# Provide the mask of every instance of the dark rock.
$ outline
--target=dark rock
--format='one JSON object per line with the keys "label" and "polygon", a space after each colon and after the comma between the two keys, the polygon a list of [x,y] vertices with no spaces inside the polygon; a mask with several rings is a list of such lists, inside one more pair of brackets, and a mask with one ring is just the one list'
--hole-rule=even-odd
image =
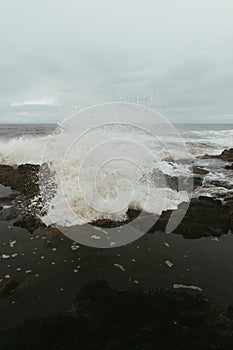
{"label": "dark rock", "polygon": [[228,170],[233,170],[233,163],[230,165],[226,165],[224,168]]}
{"label": "dark rock", "polygon": [[[181,223],[177,227],[174,232],[182,235],[186,238],[198,238],[206,236],[219,236],[227,233],[230,228],[230,216],[227,207],[222,205],[221,201],[208,197],[201,196],[197,199],[192,199],[190,203],[189,207],[185,215],[184,215],[186,206],[186,204],[181,203],[177,210],[181,216],[184,216]],[[171,215],[172,211],[165,211],[160,217],[154,226],[150,230],[149,232],[154,232],[158,230],[164,231]]]}
{"label": "dark rock", "polygon": [[18,210],[16,208],[12,207],[4,209],[0,212],[0,218],[3,220],[8,220],[6,221],[11,220],[17,218],[17,217],[19,214]]}
{"label": "dark rock", "polygon": [[183,292],[164,290],[158,290],[146,291],[142,290],[130,291],[111,289],[105,281],[96,281],[88,284],[81,290],[70,311],[65,314],[36,320],[30,320],[19,326],[0,333],[1,350],[18,348],[26,350],[31,349],[57,350],[61,349],[98,350],[116,350],[120,349],[129,350],[152,350],[157,349],[162,350],[199,349],[203,350],[212,349],[230,350],[232,348],[233,334],[231,325],[232,319],[230,313],[220,313],[200,294],[193,295]]}
{"label": "dark rock", "polygon": [[21,218],[14,222],[13,226],[22,227],[20,228],[25,228],[31,233],[32,233],[37,229],[40,227],[46,227],[46,225],[38,218],[34,216],[26,215],[25,216]]}
{"label": "dark rock", "polygon": [[219,155],[209,155],[207,154],[200,158],[205,159],[215,159],[213,158],[221,159],[225,161],[233,161],[233,148],[228,149],[230,150],[225,150]]}
{"label": "dark rock", "polygon": [[153,233],[157,231],[165,231],[172,212],[183,218],[180,224],[175,229],[172,233],[180,234],[189,239],[211,236],[220,236],[228,233],[229,229],[233,231],[233,200],[223,205],[221,201],[211,197],[201,196],[198,198],[192,198],[189,205],[188,210],[187,209],[187,203],[181,203],[176,211],[168,210],[162,213],[159,218],[155,215],[137,210],[127,210],[128,219],[126,221],[117,223],[109,220],[98,220],[92,225],[104,227],[115,227],[124,225],[132,221],[135,226],[136,227],[143,231],[143,227],[148,227],[148,222],[151,222],[151,227],[148,232]]}
{"label": "dark rock", "polygon": [[155,183],[157,187],[168,187],[174,190],[178,191],[180,186],[184,189],[187,189],[188,192],[190,192],[190,188],[194,187],[195,188],[201,186],[203,181],[203,177],[201,176],[196,176],[195,172],[193,172],[195,176],[181,176],[183,175],[175,176],[171,176],[162,172],[162,171],[158,169],[154,169],[150,176],[151,180]]}
{"label": "dark rock", "polygon": [[233,184],[229,183],[227,180],[211,180],[207,182],[209,183],[207,184],[218,187],[222,187],[230,190],[233,189]]}
{"label": "dark rock", "polygon": [[187,190],[189,193],[192,188],[195,189],[203,184],[203,177],[194,175],[195,176],[180,176],[178,177],[174,176],[170,176],[166,175],[166,186],[174,190],[179,191],[182,186],[182,190]]}
{"label": "dark rock", "polygon": [[12,189],[18,191],[28,197],[33,197],[39,194],[39,165],[29,164],[23,164],[16,167],[0,164],[0,183],[4,185],[4,186],[8,186]]}
{"label": "dark rock", "polygon": [[194,190],[198,187],[202,186],[203,182],[203,177],[198,176],[194,176],[193,178],[193,182],[194,188],[193,188]]}
{"label": "dark rock", "polygon": [[1,288],[0,286],[0,298],[4,298],[7,297],[12,294],[15,293],[16,288],[19,286],[19,282],[18,284],[14,279],[12,279],[8,280]]}
{"label": "dark rock", "polygon": [[206,175],[210,172],[209,171],[201,167],[197,166],[193,166],[192,170],[194,174],[202,175]]}

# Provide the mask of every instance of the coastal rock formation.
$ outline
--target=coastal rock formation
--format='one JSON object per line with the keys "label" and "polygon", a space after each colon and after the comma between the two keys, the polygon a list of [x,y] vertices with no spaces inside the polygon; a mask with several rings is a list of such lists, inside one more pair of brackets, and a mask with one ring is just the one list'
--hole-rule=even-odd
{"label": "coastal rock formation", "polygon": [[0,164],[0,183],[6,186],[10,186],[12,189],[17,191],[29,198],[33,197],[39,193],[39,165],[29,164],[24,164],[17,166],[13,167],[8,165]]}
{"label": "coastal rock formation", "polygon": [[206,154],[202,157],[200,158],[205,159],[211,159],[215,158],[217,159],[221,159],[225,161],[233,161],[233,148],[228,149],[230,150],[225,149],[220,155],[210,155]]}
{"label": "coastal rock formation", "polygon": [[[32,234],[38,227],[45,227],[42,222],[33,211],[27,212],[27,206],[30,205],[30,199],[39,194],[39,165],[28,164],[24,164],[17,167],[5,165],[0,165],[0,182],[4,185],[9,186],[14,190],[20,192],[20,194],[11,194],[11,205],[0,211],[0,218],[4,220],[14,220],[14,225],[20,227],[25,228]],[[192,198],[187,213],[185,213],[185,204],[180,204],[176,212],[184,218],[174,232],[182,235],[186,238],[197,238],[205,236],[219,236],[227,233],[229,229],[232,229],[233,215],[233,210],[231,210],[231,204],[227,205],[223,205],[220,201],[207,197],[203,196],[198,198]],[[101,220],[91,224],[103,227],[115,227],[123,225],[136,219],[141,212],[136,210],[129,209],[127,213],[128,220],[121,222],[114,222],[107,220]],[[152,219],[152,227],[149,231],[150,233],[160,230],[164,231],[171,215],[172,211],[168,210],[162,214],[154,225]],[[189,185],[189,181],[194,181],[194,187],[201,186],[206,170],[199,167],[194,167],[194,172],[199,173],[191,179],[187,177],[181,179],[183,183]],[[178,189],[178,178],[166,175],[166,181],[171,188]],[[147,213],[142,214],[138,223],[143,230],[143,220],[151,219],[151,215]],[[233,155],[233,148],[228,151],[224,151],[220,156],[209,156],[212,157],[224,157],[224,159]],[[220,184],[228,189],[233,189],[230,184]],[[157,180],[162,175],[157,172],[153,173]],[[218,186],[220,182],[216,181],[211,184]],[[154,222],[158,219],[155,216]]]}
{"label": "coastal rock formation", "polygon": [[233,170],[233,163],[230,165],[226,165],[224,168],[228,170]]}
{"label": "coastal rock formation", "polygon": [[25,228],[31,233],[33,233],[37,228],[41,227],[45,227],[46,225],[38,218],[32,215],[25,215],[14,222],[13,226],[22,227],[20,228]]}
{"label": "coastal rock formation", "polygon": [[199,166],[193,166],[192,170],[194,174],[200,175],[204,175],[203,176],[208,174],[209,172],[209,171]]}
{"label": "coastal rock formation", "polygon": [[[184,211],[185,205],[181,203],[178,208],[177,211],[179,215],[184,216],[182,222],[177,227],[174,232],[182,235],[186,238],[198,238],[206,236],[219,236],[227,233],[230,228],[230,224],[231,220],[230,218],[231,214],[226,206],[224,206],[220,200],[217,200],[210,197],[200,196],[199,198],[195,198],[191,200],[189,207],[185,215],[184,215]],[[172,211],[167,211],[162,213],[162,214],[154,226],[150,230],[149,232],[154,232],[158,230],[164,231],[171,215]]]}
{"label": "coastal rock formation", "polygon": [[110,288],[106,281],[90,282],[83,288],[69,311],[61,315],[35,320],[30,320],[19,326],[0,333],[1,350],[12,349],[50,349],[108,350],[116,350],[120,349],[129,350],[137,349],[150,350],[158,349],[162,350],[191,349],[212,349],[231,350],[233,341],[232,320],[232,314],[219,312],[200,294],[192,292],[161,290],[119,290]]}

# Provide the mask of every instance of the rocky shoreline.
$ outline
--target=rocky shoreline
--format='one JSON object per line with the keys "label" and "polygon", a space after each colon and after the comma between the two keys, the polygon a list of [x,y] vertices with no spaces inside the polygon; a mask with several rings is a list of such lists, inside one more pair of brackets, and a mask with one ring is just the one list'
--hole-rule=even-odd
{"label": "rocky shoreline", "polygon": [[21,349],[67,349],[94,350],[141,349],[146,350],[159,349],[163,350],[188,349],[216,349],[227,350],[232,348],[233,336],[233,314],[231,306],[225,313],[216,310],[202,294],[193,292],[161,290],[119,290],[110,288],[106,281],[95,281],[87,284],[82,288],[74,302],[66,313],[37,320],[30,320],[21,325],[0,333],[1,350],[5,350],[14,348]]}
{"label": "rocky shoreline", "polygon": [[[32,198],[39,195],[39,165],[27,164],[23,164],[18,166],[0,165],[0,183],[5,186],[9,186],[13,191],[10,196],[0,199],[1,204],[0,219],[13,221],[13,225],[28,229],[29,233],[33,233],[37,228],[46,226],[41,221],[33,210],[27,210]],[[220,200],[206,196],[200,196],[197,198],[191,198],[190,205],[185,214],[185,204],[181,203],[175,212],[184,218],[174,232],[182,235],[186,238],[197,238],[209,236],[220,236],[233,229],[233,197],[224,197]],[[112,222],[105,220],[100,220],[92,224],[96,226],[107,227],[121,226],[133,220],[142,213],[136,210],[128,210],[128,220],[125,222]],[[172,211],[168,210],[162,214],[159,218],[155,217],[155,223],[148,232],[152,233],[158,231],[164,231],[171,215]],[[209,172],[200,166],[194,166],[194,186],[201,187],[204,177]],[[219,155],[206,155],[201,159],[220,159],[229,162],[233,159],[233,149],[225,150]],[[171,177],[167,176],[167,180],[169,184],[175,186],[176,181]],[[143,213],[143,221],[147,216],[151,218],[151,214]],[[217,186],[220,184],[216,181],[211,184]],[[231,171],[231,165],[224,166]]]}
{"label": "rocky shoreline", "polygon": [[[113,350],[121,348],[128,349],[196,349],[231,349],[233,340],[233,309],[230,305],[225,312],[221,312],[199,292],[197,287],[179,285],[179,290],[139,288],[134,290],[110,288],[106,281],[88,282],[81,290],[68,311],[58,315],[27,321],[20,325],[6,330],[0,333],[0,342],[2,350],[16,348],[22,349],[42,349],[100,349]],[[7,196],[0,197],[0,221],[5,222],[14,227],[25,228],[32,234],[31,239],[40,230],[52,237],[57,235],[59,240],[63,240],[61,233],[53,227],[46,227],[32,210],[28,210],[32,198],[39,195],[39,166],[31,164],[25,164],[17,166],[0,165],[0,183],[5,186],[9,186],[9,192]],[[200,196],[192,199],[182,221],[173,233],[182,236],[187,239],[192,239],[204,237],[219,237],[233,231],[233,199],[228,196],[221,200],[205,196]],[[0,300],[7,300],[25,288],[25,284],[21,286],[17,279],[12,278],[2,281],[0,289]],[[164,232],[172,211],[165,211],[147,233],[155,235],[158,231]],[[228,163],[232,161],[233,149],[216,156],[204,156],[205,158],[220,159],[227,165],[223,165],[230,173],[232,169]],[[128,220],[139,224],[152,215],[128,209]],[[202,166],[194,166],[196,187],[201,186],[204,178],[208,173]],[[104,227],[122,225],[122,223],[109,222],[105,221],[94,222],[93,225]],[[176,212],[181,215],[186,211],[185,205],[181,203]],[[125,272],[125,267],[116,262],[113,267]],[[172,263],[168,259],[165,263],[167,269],[171,269]],[[49,248],[52,240],[46,238],[44,242]],[[169,182],[176,185],[174,178],[169,178]],[[52,245],[51,249],[54,253],[58,246]],[[76,273],[80,269],[76,267],[72,270]],[[56,264],[54,256],[51,264]],[[132,259],[134,265],[136,260]]]}

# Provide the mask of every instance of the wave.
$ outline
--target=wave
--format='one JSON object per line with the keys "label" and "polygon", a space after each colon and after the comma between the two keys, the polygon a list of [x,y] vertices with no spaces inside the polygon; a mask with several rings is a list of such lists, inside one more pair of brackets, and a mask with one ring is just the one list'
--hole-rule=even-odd
{"label": "wave", "polygon": [[[169,149],[160,144],[147,130],[126,125],[116,126],[106,125],[101,128],[93,128],[86,133],[82,130],[81,137],[77,139],[77,129],[72,127],[64,129],[60,128],[53,135],[23,136],[0,141],[0,162],[11,165],[24,163],[45,164],[48,168],[42,168],[40,176],[42,197],[47,214],[41,217],[44,223],[60,225],[66,227],[83,224],[103,219],[115,221],[122,221],[126,219],[126,214],[128,209],[144,210],[151,213],[160,215],[163,210],[176,209],[180,202],[189,201],[189,193],[181,189],[176,190],[168,187],[165,175],[177,177],[181,175],[190,176],[191,172],[188,165],[183,164],[174,160]],[[233,142],[233,130],[203,130],[187,132],[185,141],[191,154],[195,156],[207,153],[220,153],[223,148],[228,148]],[[169,143],[176,155],[176,160],[182,160],[184,155],[173,135],[168,135]],[[31,204],[36,206],[37,200]]]}
{"label": "wave", "polygon": [[0,140],[0,162],[3,164],[7,164],[11,165],[29,163],[37,164],[41,164],[41,159],[43,152],[43,150],[48,140],[49,136],[45,136],[27,137],[21,136],[23,137],[18,137],[5,140]]}
{"label": "wave", "polygon": [[[125,220],[128,209],[134,209],[160,215],[163,210],[176,209],[179,203],[190,200],[185,190],[177,190],[167,187],[165,175],[174,176],[190,172],[188,168],[181,164],[176,164],[171,156],[171,152],[146,130],[139,127],[128,125],[110,125],[97,126],[87,130],[84,128],[77,137],[77,129],[81,125],[66,128],[50,138],[43,157],[45,168],[41,167],[41,190],[47,211],[47,215],[42,217],[43,222],[47,224],[55,224],[65,227],[76,225],[81,225],[99,220],[108,220],[121,222]],[[183,154],[178,147],[177,152],[173,152],[182,158]],[[155,169],[160,171],[160,176],[155,176]],[[50,195],[54,190],[56,186],[56,195]],[[50,173],[54,174],[52,179]]]}

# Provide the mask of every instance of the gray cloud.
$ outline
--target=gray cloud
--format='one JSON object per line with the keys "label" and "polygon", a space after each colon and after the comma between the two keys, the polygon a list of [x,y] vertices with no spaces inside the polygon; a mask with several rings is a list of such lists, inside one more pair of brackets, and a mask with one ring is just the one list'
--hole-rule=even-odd
{"label": "gray cloud", "polygon": [[[231,1],[199,0],[192,2],[177,0],[176,5],[170,0],[149,0],[136,2],[131,0],[101,0],[97,2],[90,1],[72,0],[68,2],[51,0],[35,3],[28,0],[3,2],[1,7],[0,22],[0,122],[51,122],[58,121],[82,107],[109,101],[127,101],[145,104],[159,111],[172,121],[189,122],[230,122],[233,111],[232,97],[233,93],[233,55],[232,51],[233,33],[232,11],[233,5]],[[32,105],[23,104],[24,101],[45,100],[51,98],[56,99],[57,103],[40,105],[36,104]]]}

